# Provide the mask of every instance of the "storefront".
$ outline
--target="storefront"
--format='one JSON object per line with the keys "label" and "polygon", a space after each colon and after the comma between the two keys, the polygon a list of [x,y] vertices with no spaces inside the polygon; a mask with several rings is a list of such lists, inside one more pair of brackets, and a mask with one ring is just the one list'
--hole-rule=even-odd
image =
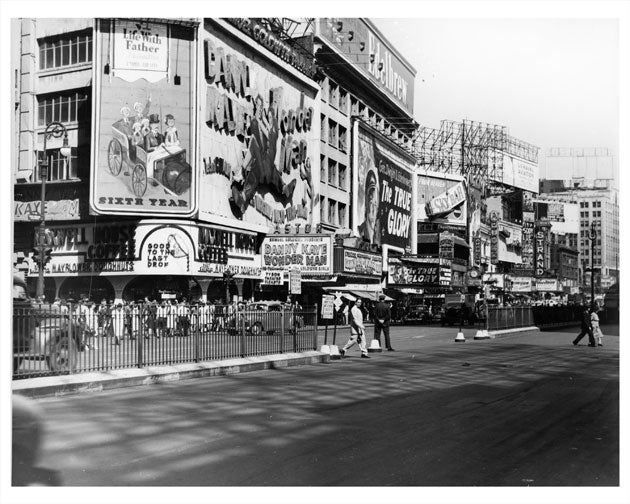
{"label": "storefront", "polygon": [[[135,300],[147,298],[159,299],[176,294],[178,298],[197,299],[224,299],[225,288],[224,273],[229,270],[233,275],[232,282],[227,287],[232,297],[252,299],[261,279],[261,257],[258,251],[259,236],[255,232],[233,231],[226,227],[169,219],[146,219],[113,224],[78,224],[70,226],[50,226],[44,238],[44,245],[52,249],[51,258],[45,269],[45,277],[55,281],[55,297],[88,298],[95,301],[102,299]],[[29,277],[38,276],[37,264],[29,261]]]}

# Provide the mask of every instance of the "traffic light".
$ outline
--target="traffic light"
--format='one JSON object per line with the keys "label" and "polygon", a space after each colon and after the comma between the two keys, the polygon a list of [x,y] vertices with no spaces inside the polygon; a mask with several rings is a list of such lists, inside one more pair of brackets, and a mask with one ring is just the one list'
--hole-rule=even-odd
{"label": "traffic light", "polygon": [[43,255],[42,260],[43,258],[43,264],[47,264],[51,259],[52,248],[45,248],[43,251]]}
{"label": "traffic light", "polygon": [[40,263],[41,258],[40,255],[40,248],[36,247],[36,248],[31,249],[31,260],[37,264],[39,265]]}

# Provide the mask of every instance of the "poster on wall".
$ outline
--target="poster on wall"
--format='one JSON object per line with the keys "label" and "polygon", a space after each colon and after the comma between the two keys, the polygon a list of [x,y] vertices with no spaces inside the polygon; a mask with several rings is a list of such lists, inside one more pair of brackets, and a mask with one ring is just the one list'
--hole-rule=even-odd
{"label": "poster on wall", "polygon": [[354,132],[354,188],[353,195],[354,217],[354,232],[363,239],[372,244],[393,246],[408,251],[411,246],[412,188],[413,175],[411,171],[413,164],[401,157],[374,133],[369,131],[367,126],[355,121]]}
{"label": "poster on wall", "polygon": [[93,106],[90,208],[93,214],[140,214],[160,216],[190,216],[196,212],[196,159],[194,142],[196,95],[195,81],[197,52],[194,27],[141,20],[98,19],[95,31],[95,61],[93,67]]}
{"label": "poster on wall", "polygon": [[227,45],[216,34],[215,20],[207,20],[201,36],[205,54],[202,62],[200,140],[201,161],[199,215],[202,220],[214,221],[218,218],[226,219],[227,224],[265,231],[287,224],[313,224],[314,189],[319,185],[319,116],[314,111],[317,89],[315,81],[311,87],[301,80],[287,78],[283,72],[253,57],[250,46]]}

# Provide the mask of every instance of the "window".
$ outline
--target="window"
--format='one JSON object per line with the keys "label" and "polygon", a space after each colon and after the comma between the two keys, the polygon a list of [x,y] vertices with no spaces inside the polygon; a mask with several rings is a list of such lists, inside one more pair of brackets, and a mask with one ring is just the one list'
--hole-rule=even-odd
{"label": "window", "polygon": [[346,91],[342,89],[340,89],[339,94],[339,109],[343,114],[347,114],[348,100],[348,95]]}
{"label": "window", "polygon": [[333,200],[329,199],[328,210],[328,222],[331,224],[335,225],[337,224],[336,211],[336,202]]}
{"label": "window", "polygon": [[80,91],[67,91],[62,93],[45,95],[38,97],[38,126],[44,126],[53,121],[57,121],[65,123],[70,122],[75,122],[88,117],[90,106],[88,93]]}
{"label": "window", "polygon": [[321,127],[321,131],[320,140],[325,141],[327,134],[327,125],[326,116],[322,114],[321,115],[321,123],[320,121]]}
{"label": "window", "polygon": [[91,62],[92,60],[92,37],[91,32],[76,32],[39,40],[39,69],[44,70]]}
{"label": "window", "polygon": [[340,125],[339,126],[339,138],[338,147],[343,153],[347,152],[347,129]]}
{"label": "window", "polygon": [[343,190],[347,190],[347,185],[346,187],[347,179],[347,168],[346,166],[342,164],[338,164],[338,181],[339,179],[338,187]]}
{"label": "window", "polygon": [[328,123],[328,143],[332,146],[337,147],[337,123],[329,118]]}
{"label": "window", "polygon": [[589,208],[589,203],[587,200],[585,203],[584,201],[584,206],[585,208]]}
{"label": "window", "polygon": [[328,183],[332,185],[336,185],[337,183],[337,179],[338,175],[337,170],[337,162],[331,159],[328,159]]}
{"label": "window", "polygon": [[339,105],[339,90],[338,86],[334,83],[330,81],[329,102],[329,103],[332,107],[337,108]]}
{"label": "window", "polygon": [[[48,165],[47,182],[66,180],[77,179],[77,148],[71,148],[70,154],[67,158],[62,155],[59,149],[46,149],[46,156]],[[33,182],[41,182],[39,169],[34,170]],[[38,167],[44,160],[44,156],[42,151],[38,151],[37,155],[38,159]]]}
{"label": "window", "polygon": [[338,214],[339,226],[343,228],[347,227],[346,212],[346,205],[341,203],[339,203],[338,208]]}
{"label": "window", "polygon": [[326,199],[324,196],[320,196],[320,222],[326,222]]}
{"label": "window", "polygon": [[326,157],[322,155],[320,157],[320,181],[322,181],[326,180]]}

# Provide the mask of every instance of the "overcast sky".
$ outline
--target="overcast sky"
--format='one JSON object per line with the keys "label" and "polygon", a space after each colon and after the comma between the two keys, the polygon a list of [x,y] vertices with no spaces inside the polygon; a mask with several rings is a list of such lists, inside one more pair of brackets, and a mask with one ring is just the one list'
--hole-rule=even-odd
{"label": "overcast sky", "polygon": [[466,119],[507,126],[511,135],[541,147],[543,153],[550,147],[607,147],[618,153],[619,89],[618,59],[619,29],[616,19],[372,19],[382,32],[417,71],[415,86],[415,116],[420,124],[437,129],[443,119],[458,121]]}

